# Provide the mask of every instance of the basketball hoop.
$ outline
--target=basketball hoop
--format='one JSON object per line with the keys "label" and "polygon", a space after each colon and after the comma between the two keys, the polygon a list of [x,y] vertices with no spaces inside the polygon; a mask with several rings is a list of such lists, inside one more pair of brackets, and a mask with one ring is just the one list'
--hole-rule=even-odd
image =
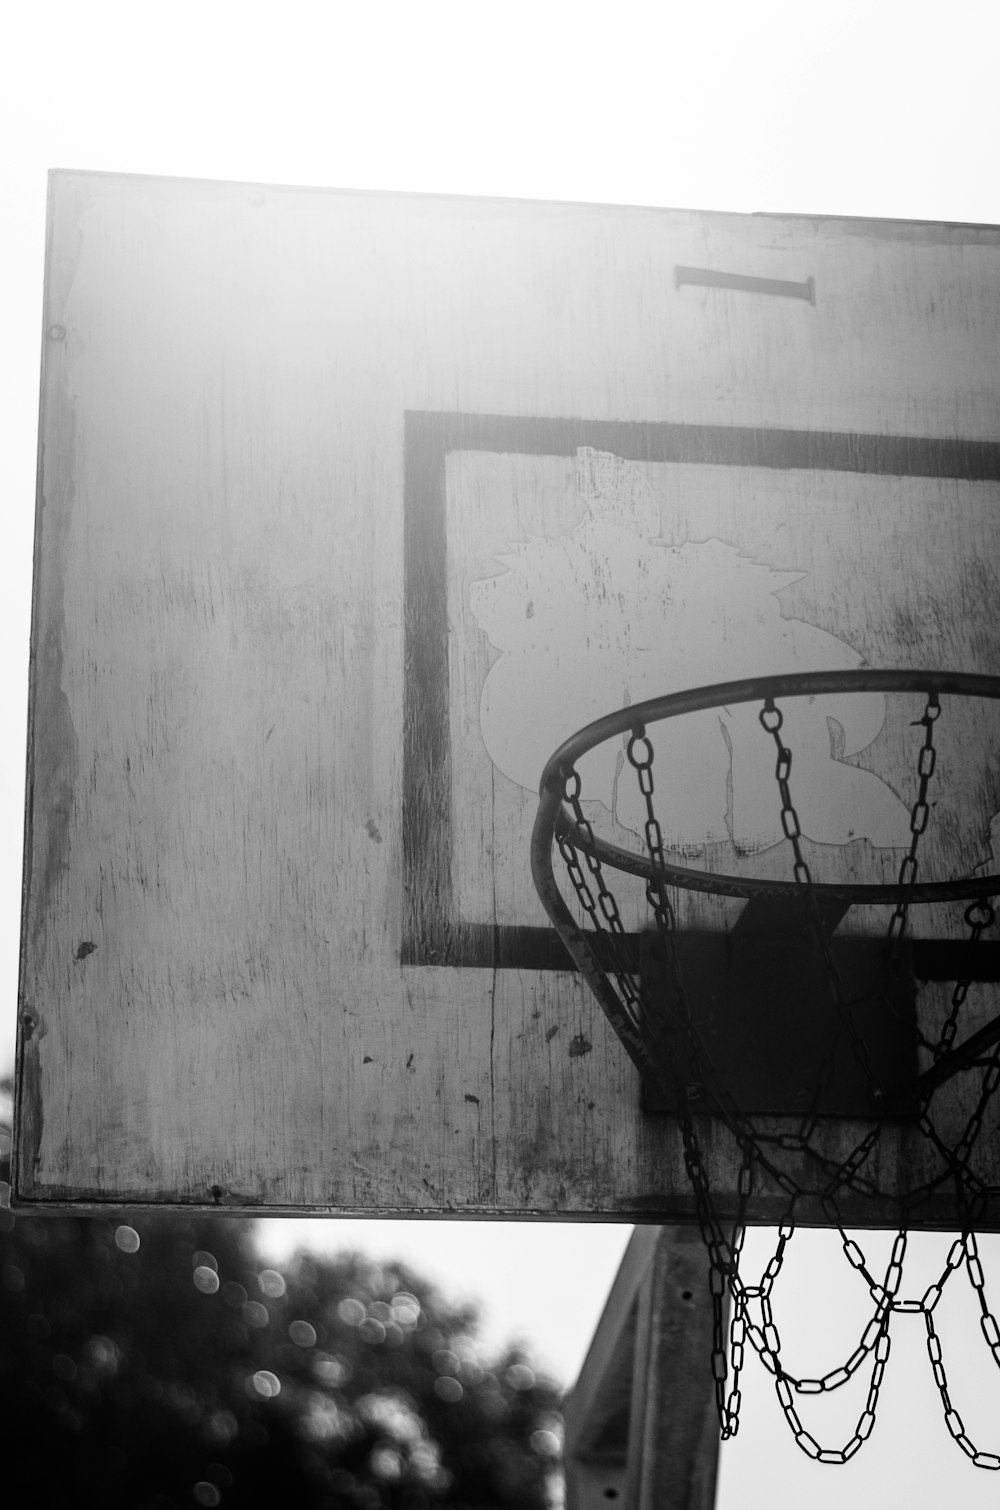
{"label": "basketball hoop", "polygon": [[[977,1467],[1000,1469],[1000,1455],[981,1451],[971,1442],[950,1397],[933,1313],[948,1278],[963,1266],[978,1297],[986,1341],[1000,1365],[1000,1328],[987,1304],[973,1230],[986,1208],[1000,1202],[1000,1191],[977,1172],[975,1155],[987,1112],[1000,1106],[1000,1017],[957,1041],[970,985],[980,976],[976,945],[996,920],[992,901],[1000,892],[1000,874],[923,877],[919,869],[932,817],[941,698],[1000,699],[1000,678],[962,673],[862,669],[782,675],[720,684],[645,701],[597,720],[563,743],[544,767],[532,844],[532,876],[546,911],[630,1055],[681,1131],[686,1169],[709,1262],[714,1309],[713,1369],[722,1438],[739,1429],[740,1373],[748,1341],[772,1375],[783,1412],[800,1448],[819,1462],[846,1463],[871,1433],[895,1313],[918,1312],[924,1317],[929,1357],[950,1433]],[[923,694],[915,746],[908,846],[892,881],[816,878],[795,800],[794,753],[784,741],[782,708],[792,699],[844,693]],[[667,817],[656,812],[653,793],[669,788],[669,773],[655,786],[653,726],[697,712],[759,702],[762,737],[773,741],[779,835],[792,852],[791,878],[739,874],[735,868],[699,869],[670,858]],[[793,1377],[782,1364],[770,1296],[797,1221],[804,1219],[838,1228],[846,1257],[872,1295],[872,1317],[843,1366],[815,1380]],[[716,1024],[731,996],[758,1037],[770,1016],[789,1009],[789,1022],[804,1021],[817,1053],[804,1101],[772,1078],[766,1091],[751,1087],[742,1047],[727,1073],[718,1062],[727,1045]],[[929,1035],[916,1016],[910,909],[963,905],[967,941],[951,946],[956,973],[945,1017]],[[633,772],[644,813],[641,847],[630,849],[599,833],[578,768],[587,753],[620,737],[625,740],[619,780]],[[951,1191],[961,1230],[939,1279],[919,1300],[900,1294],[908,1231],[943,1188]],[[824,1449],[801,1424],[796,1397],[830,1392],[848,1381],[868,1359],[873,1364],[868,1399],[855,1431],[842,1448]],[[898,1231],[885,1275],[877,1279],[841,1220],[837,1197],[846,1191],[890,1204]],[[747,1284],[738,1270],[748,1205],[763,1185],[785,1203],[775,1251],[758,1284]],[[878,1148],[903,1122],[916,1129],[937,1161],[934,1174],[888,1192],[878,1186]],[[735,927],[693,940],[678,923],[677,897],[685,890],[744,900],[746,906]],[[728,1230],[718,1209],[706,1149],[706,1115],[727,1132],[739,1166],[738,1207]],[[823,1116],[861,1122],[860,1134],[845,1157],[832,1161],[815,1134]],[[851,907],[888,913],[882,938],[834,936],[838,924]],[[959,1126],[944,1126],[934,1096],[944,1085],[961,1092]],[[570,882],[571,906],[555,878],[552,853],[557,850]],[[643,904],[638,927],[627,928],[621,896],[631,887],[627,905]],[[728,1346],[724,1334],[724,1297],[733,1304]]]}

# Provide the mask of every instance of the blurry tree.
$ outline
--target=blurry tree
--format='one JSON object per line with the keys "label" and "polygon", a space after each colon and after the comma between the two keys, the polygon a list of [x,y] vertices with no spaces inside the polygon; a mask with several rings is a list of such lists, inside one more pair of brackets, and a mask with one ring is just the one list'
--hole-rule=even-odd
{"label": "blurry tree", "polygon": [[279,1271],[265,1266],[257,1254],[250,1222],[225,1217],[122,1216],[117,1220],[23,1216],[0,1210],[0,1404],[9,1473],[20,1483],[23,1501],[56,1510],[85,1504],[143,1510],[201,1506],[321,1507],[325,1510],[428,1510],[435,1506],[530,1510],[558,1502],[559,1393],[517,1348],[488,1358],[477,1341],[475,1310],[452,1305],[402,1265],[378,1265],[359,1255],[309,1259],[300,1253]]}

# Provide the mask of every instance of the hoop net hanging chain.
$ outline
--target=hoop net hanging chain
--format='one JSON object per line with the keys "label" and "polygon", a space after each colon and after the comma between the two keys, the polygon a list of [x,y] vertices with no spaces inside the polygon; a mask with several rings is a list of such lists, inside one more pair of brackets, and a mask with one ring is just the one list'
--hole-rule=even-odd
{"label": "hoop net hanging chain", "polygon": [[[807,1118],[797,1135],[767,1133],[755,1127],[721,1084],[714,1083],[687,1000],[676,948],[676,917],[667,882],[663,831],[654,809],[654,747],[644,725],[636,720],[626,746],[645,806],[643,837],[649,862],[645,895],[666,954],[669,1034],[644,998],[641,967],[595,845],[577,770],[563,767],[563,795],[575,827],[558,835],[558,847],[578,902],[591,929],[603,938],[602,967],[615,983],[618,1006],[673,1095],[698,1222],[709,1259],[713,1316],[712,1369],[722,1438],[738,1432],[741,1399],[740,1380],[748,1343],[774,1378],[776,1394],[795,1441],[808,1456],[827,1463],[848,1462],[871,1433],[891,1345],[889,1329],[894,1312],[923,1314],[929,1359],[950,1434],[977,1467],[1000,1470],[1000,1455],[979,1450],[969,1437],[950,1394],[934,1313],[947,1281],[962,1266],[979,1300],[983,1336],[1000,1369],[1000,1327],[988,1306],[974,1235],[968,1229],[952,1246],[940,1275],[919,1300],[900,1298],[907,1233],[899,1230],[882,1280],[875,1279],[858,1244],[847,1235],[836,1211],[838,1190],[877,1191],[863,1173],[882,1132],[881,1115],[848,1156],[836,1165],[808,1146],[816,1117]],[[776,1247],[757,1284],[747,1284],[740,1273],[744,1214],[758,1170],[772,1178],[788,1197],[790,1212],[804,1190],[782,1165],[781,1152],[810,1153],[824,1172],[820,1195],[823,1209],[839,1232],[846,1260],[867,1288],[874,1308],[845,1363],[818,1378],[796,1378],[783,1365],[771,1297],[796,1227],[790,1220],[779,1228]],[[840,977],[803,846],[803,830],[792,798],[792,753],[781,739],[782,713],[769,697],[759,715],[762,727],[775,742],[782,833],[792,846],[794,883],[807,909],[831,1000],[877,1106],[884,1097]],[[987,1060],[979,1095],[959,1140],[951,1146],[939,1135],[928,1113],[934,1088],[920,1095],[917,1124],[945,1167],[942,1175],[911,1193],[916,1201],[945,1180],[954,1181],[960,1209],[972,1216],[989,1192],[969,1166],[987,1109],[1000,1087],[1000,1042]],[[918,722],[925,736],[917,758],[917,789],[910,815],[910,843],[901,866],[886,937],[896,953],[905,934],[919,868],[919,845],[931,817],[930,786],[937,760],[933,734],[941,709],[933,691]],[[687,1079],[693,1074],[708,1093],[712,1111],[736,1141],[740,1151],[737,1219],[728,1233],[719,1216],[688,1093]],[[838,1449],[825,1448],[804,1428],[798,1412],[798,1396],[832,1393],[869,1362],[872,1369],[867,1399],[851,1437]],[[939,1062],[952,1051],[971,980],[955,982],[947,1018],[935,1043],[918,1040]],[[996,921],[988,894],[965,909],[971,945]],[[726,1337],[725,1304],[727,1292],[733,1304]],[[678,1042],[683,1046],[687,1070],[677,1061]]]}
{"label": "hoop net hanging chain", "polygon": [[777,751],[775,774],[781,801],[780,816],[784,836],[791,844],[794,856],[793,877],[809,908],[813,935],[822,955],[828,989],[839,1017],[848,1032],[852,1049],[864,1072],[873,1101],[882,1100],[883,1090],[872,1066],[867,1048],[859,1032],[831,950],[828,934],[823,924],[809,866],[804,856],[801,824],[792,800],[789,782],[793,755],[780,738],[784,716],[769,697],[759,715],[761,726],[773,738]]}
{"label": "hoop net hanging chain", "polygon": [[[856,1349],[844,1365],[818,1380],[793,1379],[780,1368],[777,1348],[767,1345],[776,1339],[768,1291],[761,1299],[765,1346],[758,1350],[763,1362],[775,1376],[777,1396],[799,1447],[822,1462],[843,1463],[853,1456],[873,1429],[878,1397],[890,1349],[889,1322],[893,1312],[924,1314],[928,1352],[949,1432],[976,1467],[1000,1471],[1000,1455],[979,1450],[967,1434],[949,1393],[940,1341],[934,1325],[934,1311],[948,1279],[964,1258],[968,1276],[980,1302],[983,1333],[1000,1368],[1000,1331],[988,1305],[974,1234],[966,1232],[951,1248],[943,1273],[918,1301],[898,1299],[908,1234],[898,1232],[882,1286],[874,1283],[858,1245],[840,1228],[845,1255],[866,1280],[877,1308]],[[828,988],[851,1036],[851,1044],[867,1074],[871,1065],[846,1002],[819,912],[811,875],[801,847],[801,827],[790,793],[791,752],[781,742],[782,714],[770,698],[759,714],[762,727],[773,737],[779,753],[775,773],[780,795],[782,828],[793,847],[795,881],[808,900],[815,937],[824,959]],[[819,1393],[836,1388],[851,1378],[874,1347],[875,1358],[867,1404],[853,1435],[840,1451],[823,1450],[802,1428],[793,1395]],[[919,723],[925,732],[917,763],[918,789],[910,814],[910,844],[899,870],[900,893],[888,924],[887,941],[896,952],[904,935],[919,865],[918,846],[929,820],[928,790],[936,765],[934,729],[941,710],[937,694],[931,692]],[[927,1114],[931,1093],[921,1099],[919,1125],[922,1134],[931,1138],[961,1181],[960,1194],[971,1180],[967,1165],[988,1104],[1000,1083],[1000,1044],[989,1061],[979,1100],[954,1151],[939,1140]],[[949,1016],[933,1051],[937,1060],[948,1052],[956,1033],[958,1013],[967,995],[969,981],[955,983]],[[988,898],[965,910],[973,945],[996,918]],[[878,1123],[840,1168],[845,1178],[865,1161],[882,1128]],[[785,1244],[781,1243],[775,1258],[779,1269]]]}
{"label": "hoop net hanging chain", "polygon": [[[790,785],[792,755],[781,739],[783,716],[770,696],[758,715],[762,727],[773,739],[778,752],[775,773],[779,793],[782,829],[793,848],[795,883],[808,905],[814,938],[823,959],[827,990],[850,1039],[851,1048],[866,1077],[873,1100],[879,1102],[883,1095],[832,956],[831,942],[820,915],[811,873],[803,853],[801,824],[792,799]],[[929,821],[928,790],[937,760],[933,732],[941,711],[937,692],[930,692],[922,715],[915,726],[924,728],[924,741],[917,760],[917,790],[910,814],[910,845],[899,869],[897,899],[888,924],[887,939],[893,958],[897,958],[907,923],[919,867],[918,847]],[[983,1198],[983,1188],[968,1168],[968,1160],[981,1127],[983,1111],[996,1086],[987,1091],[992,1069],[984,1081],[984,1094],[962,1141],[953,1150],[940,1138],[928,1112],[929,1095],[920,1104],[918,1126],[955,1177],[960,1206],[970,1221]],[[836,1190],[850,1184],[866,1162],[881,1136],[882,1124],[878,1120],[833,1175],[822,1197],[836,1220]],[[994,917],[987,899],[966,910],[974,943]],[[954,1037],[958,1008],[968,992],[957,983],[949,1022],[943,1031]],[[939,1060],[947,1050],[928,1041],[916,1030],[916,1039]]]}
{"label": "hoop net hanging chain", "polygon": [[[791,754],[780,738],[783,717],[772,698],[767,698],[759,716],[763,729],[774,738],[778,753],[776,776],[780,796],[782,829],[794,848],[794,881],[808,904],[816,942],[823,957],[827,989],[849,1034],[851,1047],[866,1076],[874,1101],[882,1100],[882,1090],[873,1073],[867,1049],[859,1033],[832,956],[831,942],[820,916],[811,873],[803,855],[801,825],[790,794]],[[910,846],[898,872],[899,893],[888,925],[887,942],[896,956],[907,924],[919,863],[917,849],[927,827],[930,810],[928,799],[929,783],[935,769],[934,729],[941,710],[937,694],[931,691],[917,725],[925,729],[917,764],[918,787],[910,815]],[[963,1213],[971,1217],[983,1194],[982,1186],[970,1172],[968,1163],[986,1106],[995,1088],[992,1063],[984,1081],[983,1094],[962,1140],[953,1150],[940,1138],[928,1113],[930,1093],[920,1101],[918,1125],[954,1176]],[[829,1211],[836,1213],[835,1192],[850,1182],[864,1164],[881,1136],[882,1122],[878,1120],[835,1173],[823,1194]],[[940,1047],[946,1034],[949,1045],[955,1035],[958,1011],[968,991],[958,982],[953,993],[951,1013],[936,1047],[917,1033],[919,1041],[940,1059],[947,1049]],[[993,909],[986,899],[966,910],[973,944],[993,921]]]}
{"label": "hoop net hanging chain", "polygon": [[924,743],[920,750],[917,767],[918,777],[918,790],[910,815],[910,847],[901,864],[898,879],[900,890],[900,898],[890,917],[887,936],[890,943],[896,945],[902,938],[907,924],[913,886],[917,880],[918,864],[917,851],[920,839],[927,827],[930,811],[927,794],[931,777],[935,771],[937,755],[933,744],[934,728],[941,711],[937,694],[933,692],[928,695],[924,712],[919,722],[925,731]]}
{"label": "hoop net hanging chain", "polygon": [[[942,1030],[939,1041],[933,1052],[935,1059],[940,1059],[951,1050],[957,1030],[959,1013],[972,983],[968,978],[956,982],[951,996],[949,1016]],[[995,924],[995,911],[987,897],[971,905],[965,911],[964,918],[970,930],[970,947],[978,943],[983,933]]]}

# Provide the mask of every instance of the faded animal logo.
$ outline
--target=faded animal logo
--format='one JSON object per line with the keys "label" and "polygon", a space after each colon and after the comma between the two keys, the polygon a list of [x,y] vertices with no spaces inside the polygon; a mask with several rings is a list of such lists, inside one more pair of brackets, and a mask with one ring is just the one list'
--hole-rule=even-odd
{"label": "faded animal logo", "polygon": [[[782,615],[779,593],[803,575],[753,560],[719,538],[673,544],[661,535],[661,514],[653,489],[637,466],[609,453],[582,447],[577,454],[576,485],[584,516],[569,534],[518,541],[497,558],[504,571],[471,584],[471,612],[499,654],[484,682],[480,704],[481,732],[491,760],[511,781],[535,791],[543,764],[561,740],[590,721],[618,707],[683,688],[760,674],[860,666],[864,658],[851,645],[811,623]],[[726,840],[742,853],[760,852],[782,840],[774,777],[774,746],[759,727],[757,707],[739,704],[659,724],[655,732],[657,785],[666,795],[658,807],[668,848],[688,855]],[[784,709],[786,741],[793,750],[796,803],[807,838],[831,845],[865,838],[878,847],[906,847],[910,819],[904,803],[878,775],[844,762],[876,739],[885,721],[884,699],[869,693],[790,699]],[[621,780],[624,744],[616,742],[591,752],[580,764],[583,795],[604,804],[624,828],[641,833],[646,811],[634,782]]]}

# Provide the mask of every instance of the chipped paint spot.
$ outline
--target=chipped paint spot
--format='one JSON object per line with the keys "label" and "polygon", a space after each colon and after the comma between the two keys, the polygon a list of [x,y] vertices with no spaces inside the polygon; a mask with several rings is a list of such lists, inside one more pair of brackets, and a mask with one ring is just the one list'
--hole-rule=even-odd
{"label": "chipped paint spot", "polygon": [[80,943],[75,954],[75,960],[81,961],[97,950],[97,945],[91,941],[87,940]]}
{"label": "chipped paint spot", "polygon": [[582,1033],[574,1036],[570,1043],[569,1052],[570,1057],[581,1057],[591,1052],[593,1045]]}
{"label": "chipped paint spot", "polygon": [[382,843],[382,836],[378,827],[373,819],[369,818],[366,822],[365,827],[369,836],[375,843]]}
{"label": "chipped paint spot", "polygon": [[480,1105],[480,1098],[470,1093],[466,1093],[464,1098],[467,1103],[472,1103],[476,1105]]}
{"label": "chipped paint spot", "polygon": [[367,1055],[363,1057],[362,1064],[368,1064],[374,1062],[372,1056],[367,1056]]}

